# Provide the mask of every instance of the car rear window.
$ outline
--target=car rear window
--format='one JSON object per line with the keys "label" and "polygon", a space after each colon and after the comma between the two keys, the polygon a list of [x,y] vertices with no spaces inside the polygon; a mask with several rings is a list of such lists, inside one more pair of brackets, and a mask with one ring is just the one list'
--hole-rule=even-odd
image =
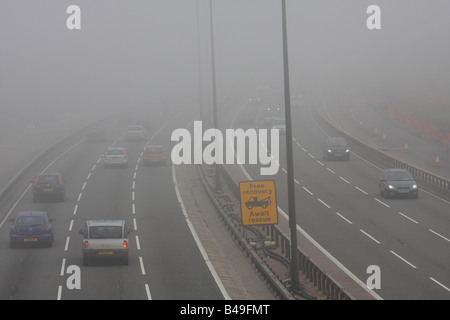
{"label": "car rear window", "polygon": [[125,154],[124,150],[118,149],[111,149],[107,151],[107,155],[123,155]]}
{"label": "car rear window", "polygon": [[17,220],[16,225],[20,227],[29,227],[40,226],[45,224],[45,220],[43,217],[33,216],[28,216],[26,217],[19,217]]}
{"label": "car rear window", "polygon": [[164,153],[164,149],[161,147],[149,147],[146,149],[146,153],[149,154],[159,154]]}
{"label": "car rear window", "polygon": [[122,238],[122,227],[120,226],[91,226],[90,229],[90,238],[93,239],[117,239]]}
{"label": "car rear window", "polygon": [[142,131],[145,129],[141,126],[132,126],[128,128],[128,131]]}
{"label": "car rear window", "polygon": [[56,184],[60,181],[58,181],[58,177],[56,176],[44,175],[39,177],[37,183],[52,184]]}

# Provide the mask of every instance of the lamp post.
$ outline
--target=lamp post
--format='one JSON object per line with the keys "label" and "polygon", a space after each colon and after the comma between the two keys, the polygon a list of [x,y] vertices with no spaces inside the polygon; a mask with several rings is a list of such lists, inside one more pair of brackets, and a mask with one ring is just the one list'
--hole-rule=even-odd
{"label": "lamp post", "polygon": [[291,102],[290,95],[289,74],[288,53],[287,38],[286,7],[285,0],[282,0],[282,23],[283,45],[284,86],[285,108],[286,134],[287,165],[288,199],[289,223],[290,228],[291,246],[291,266],[290,270],[291,274],[291,283],[292,289],[300,289],[299,285],[297,245],[296,220],[295,195],[294,173],[293,162],[292,132],[291,119]]}

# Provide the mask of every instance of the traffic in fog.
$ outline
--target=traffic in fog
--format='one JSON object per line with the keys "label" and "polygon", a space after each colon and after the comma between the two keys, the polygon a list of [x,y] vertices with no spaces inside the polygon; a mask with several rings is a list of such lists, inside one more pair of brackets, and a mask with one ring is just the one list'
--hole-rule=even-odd
{"label": "traffic in fog", "polygon": [[[276,227],[285,235],[299,234],[298,250],[317,264],[350,299],[403,300],[448,300],[450,296],[450,42],[449,2],[445,0],[390,1],[378,0],[370,4],[355,0],[329,1],[264,0],[90,1],[79,1],[73,4],[51,1],[1,0],[0,5],[0,275],[0,300],[277,300],[283,297],[265,282],[219,220],[217,203],[210,197],[227,198],[244,236],[252,244],[251,232],[243,226],[241,202],[254,214],[261,209],[261,221],[270,221],[268,207],[275,203]],[[283,287],[296,299],[334,299],[313,281],[303,279],[304,270],[299,270],[301,288],[311,281],[316,286],[300,294],[290,270],[261,255]],[[246,202],[235,192],[243,181],[273,181],[277,193],[255,194]],[[284,256],[287,265],[293,260],[273,237],[260,245]],[[283,7],[285,14],[287,38],[283,38]],[[295,230],[284,228],[295,217]],[[213,181],[208,191],[201,179]],[[260,255],[261,247],[253,245]]]}

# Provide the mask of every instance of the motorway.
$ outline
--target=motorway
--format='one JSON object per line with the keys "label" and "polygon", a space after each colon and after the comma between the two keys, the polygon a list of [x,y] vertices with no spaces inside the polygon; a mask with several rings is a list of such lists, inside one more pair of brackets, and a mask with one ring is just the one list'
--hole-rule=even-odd
{"label": "motorway", "polygon": [[[293,125],[296,213],[297,224],[305,231],[364,284],[371,274],[367,273],[367,268],[372,265],[379,266],[381,273],[381,289],[373,289],[374,297],[384,299],[450,299],[450,203],[422,189],[418,200],[402,199],[387,200],[379,194],[378,181],[382,168],[359,156],[357,150],[352,150],[350,161],[324,161],[322,155],[322,147],[326,138],[335,134],[320,126],[312,111],[312,104],[310,100],[302,107],[292,109]],[[285,140],[281,138],[280,143],[281,167],[275,179],[279,207],[287,213],[287,187]],[[247,112],[259,115],[255,126],[263,127],[264,108],[264,98],[261,104],[249,104],[241,110],[242,115]],[[264,180],[269,177],[259,175],[259,169],[246,164],[245,169],[254,180]]]}
{"label": "motorway", "polygon": [[[53,154],[41,161],[13,192],[11,199],[19,199],[8,216],[23,210],[43,210],[49,213],[55,232],[55,242],[52,248],[9,249],[9,223],[6,218],[0,227],[0,299],[60,299],[65,300],[88,299],[128,299],[132,300],[165,299],[218,300],[228,296],[209,268],[187,225],[174,186],[171,165],[144,169],[139,158],[147,142],[128,142],[123,140],[124,123],[111,121],[108,126],[110,139],[107,144],[87,144],[84,134],[67,144],[64,153]],[[377,181],[382,168],[358,155],[358,150],[353,148],[350,161],[323,161],[322,146],[325,138],[333,133],[320,126],[312,111],[312,104],[308,101],[304,106],[293,109],[296,214],[297,224],[364,284],[369,276],[366,269],[374,264],[381,269],[381,289],[374,289],[375,297],[385,299],[450,299],[450,231],[449,202],[421,189],[418,200],[403,199],[387,200],[379,195]],[[134,232],[130,235],[132,251],[129,266],[101,263],[87,267],[82,266],[80,229],[86,219],[120,219],[125,219]],[[40,171],[59,171],[66,181],[66,201],[62,203],[33,203],[29,181]],[[153,123],[158,123],[149,135],[152,144],[160,144],[171,150],[170,134],[176,128],[185,128],[193,117],[192,112],[177,115],[159,114]],[[236,125],[238,115],[248,111],[256,121],[249,126],[261,127],[264,103],[248,104],[243,101],[236,103],[220,115],[222,128]],[[101,155],[110,144],[125,147],[129,156],[129,166],[125,168],[103,168]],[[285,141],[280,137],[280,169],[275,178],[279,206],[287,213]],[[81,266],[82,290],[69,290],[65,282],[68,277],[67,267],[72,265]],[[265,180],[268,176],[259,176],[259,165],[245,165],[246,172],[255,180]],[[136,118],[144,118],[148,115],[137,114]]]}
{"label": "motorway", "polygon": [[[118,120],[109,123],[109,142],[100,144],[90,144],[85,141],[86,133],[79,135],[77,139],[68,143],[64,152],[50,155],[36,165],[34,175],[42,171],[61,173],[66,181],[66,201],[62,203],[33,203],[29,180],[21,183],[11,198],[19,198],[10,211],[1,213],[8,216],[2,223],[0,231],[0,299],[25,300],[29,299],[72,300],[90,299],[111,300],[125,299],[130,300],[165,300],[169,299],[184,300],[221,300],[227,298],[227,294],[207,264],[188,226],[175,190],[171,166],[142,167],[140,157],[146,143],[165,145],[167,151],[171,149],[170,134],[174,128],[186,127],[185,113],[171,117],[162,113],[152,119],[155,126],[147,142],[128,142],[123,139],[124,124]],[[89,267],[82,266],[81,245],[81,236],[78,232],[86,219],[125,219],[132,230],[130,237],[130,261],[128,267],[109,262],[101,262]],[[52,248],[9,248],[9,219],[14,217],[14,213],[27,210],[40,210],[48,212],[55,234],[55,241]],[[109,145],[124,146],[129,158],[129,166],[125,168],[102,168],[102,155]],[[69,290],[66,281],[70,275],[68,266],[79,266],[81,270],[81,290]],[[133,114],[138,119],[149,115]],[[31,179],[30,173],[26,179]]]}

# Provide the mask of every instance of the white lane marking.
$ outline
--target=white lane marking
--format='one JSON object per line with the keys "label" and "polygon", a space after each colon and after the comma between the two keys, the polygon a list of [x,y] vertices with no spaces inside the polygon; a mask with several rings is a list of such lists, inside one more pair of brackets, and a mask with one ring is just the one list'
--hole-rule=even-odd
{"label": "white lane marking", "polygon": [[62,262],[60,273],[60,276],[64,276],[65,272],[65,267],[66,259],[64,258],[63,257]]}
{"label": "white lane marking", "polygon": [[94,165],[91,170],[91,172],[94,171],[97,165]]}
{"label": "white lane marking", "polygon": [[360,229],[361,232],[374,241],[378,244],[380,244],[380,242],[376,239],[366,232],[364,230]]}
{"label": "white lane marking", "polygon": [[135,204],[133,202],[132,205],[132,214],[135,214],[136,212],[135,208]]}
{"label": "white lane marking", "polygon": [[404,262],[406,263],[415,269],[417,268],[417,267],[402,257],[393,251],[391,250],[390,252],[394,255],[400,259]]}
{"label": "white lane marking", "polygon": [[440,237],[448,242],[450,242],[450,239],[447,238],[440,234],[436,232],[431,229],[428,229],[429,231]]}
{"label": "white lane marking", "polygon": [[355,187],[355,188],[366,195],[368,195],[368,193],[360,188],[356,186]]}
{"label": "white lane marking", "polygon": [[143,275],[145,275],[146,274],[143,261],[142,257],[139,257],[139,261],[141,269],[142,276]]}
{"label": "white lane marking", "polygon": [[57,300],[61,300],[62,287],[61,284],[58,288],[57,296]]}
{"label": "white lane marking", "polygon": [[450,289],[438,281],[431,277],[428,278],[443,288],[449,292],[450,292]]}
{"label": "white lane marking", "polygon": [[336,174],[333,170],[327,167],[326,169],[333,174]]}
{"label": "white lane marking", "polygon": [[76,215],[78,207],[78,204],[76,204],[74,208],[73,215]]}
{"label": "white lane marking", "polygon": [[132,186],[133,191],[135,188],[135,181],[133,181]]}
{"label": "white lane marking", "polygon": [[91,178],[91,173],[89,173],[86,180],[89,180],[90,176]]}
{"label": "white lane marking", "polygon": [[82,192],[80,192],[80,193],[77,200],[79,202],[81,198],[82,194]]}
{"label": "white lane marking", "polygon": [[374,198],[376,201],[389,208],[391,207],[382,201],[376,198]]}
{"label": "white lane marking", "polygon": [[339,178],[348,184],[350,184],[350,182],[342,177],[340,175]]}
{"label": "white lane marking", "polygon": [[340,214],[341,213],[336,212],[336,214],[350,224],[354,224],[352,222]]}
{"label": "white lane marking", "polygon": [[139,238],[136,234],[135,239],[136,237],[136,242],[137,250],[141,250]]}
{"label": "white lane marking", "polygon": [[315,159],[315,157],[310,153],[307,154],[313,159]]}
{"label": "white lane marking", "polygon": [[294,179],[294,182],[300,185],[300,182],[296,179]]}
{"label": "white lane marking", "polygon": [[302,187],[303,189],[311,195],[312,195],[314,194],[305,187]]}
{"label": "white lane marking", "polygon": [[64,246],[64,251],[67,251],[68,250],[69,240],[70,242],[70,237],[67,237],[66,239],[65,248]]}
{"label": "white lane marking", "polygon": [[82,187],[82,190],[84,190],[86,186],[86,182],[85,181]]}
{"label": "white lane marking", "polygon": [[398,214],[417,224],[418,224],[420,223],[415,220],[406,215],[401,212],[398,212]]}
{"label": "white lane marking", "polygon": [[137,223],[135,218],[133,218],[134,231],[135,230],[137,230]]}
{"label": "white lane marking", "polygon": [[321,166],[325,166],[320,160],[316,160],[318,164],[319,163]]}
{"label": "white lane marking", "polygon": [[152,300],[152,298],[149,288],[148,284],[145,284],[145,288],[148,300]]}
{"label": "white lane marking", "polygon": [[175,190],[178,200],[179,204],[181,208],[187,224],[200,251],[203,258],[213,277],[225,300],[231,300],[231,299],[217,272],[201,242],[189,217],[185,208],[183,200],[181,196],[176,178],[175,166],[176,165],[172,164],[172,177]]}
{"label": "white lane marking", "polygon": [[323,204],[325,206],[330,209],[331,207],[326,203],[319,198],[317,200]]}
{"label": "white lane marking", "polygon": [[135,201],[135,193],[133,190],[132,195],[132,201]]}
{"label": "white lane marking", "polygon": [[72,231],[74,220],[72,219],[69,226],[69,231]]}

